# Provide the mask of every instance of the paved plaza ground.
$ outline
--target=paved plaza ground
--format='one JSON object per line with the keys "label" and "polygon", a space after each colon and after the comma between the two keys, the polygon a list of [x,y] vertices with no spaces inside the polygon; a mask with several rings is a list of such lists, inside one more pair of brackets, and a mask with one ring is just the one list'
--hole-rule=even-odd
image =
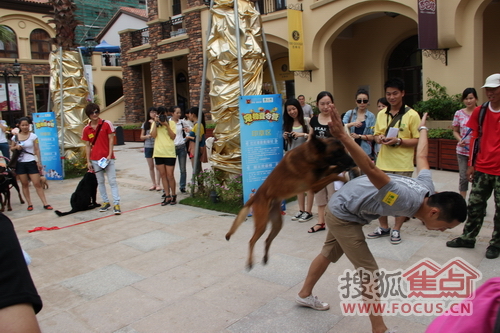
{"label": "paved plaza ground", "polygon": [[[44,303],[43,309],[37,316],[44,333],[92,332],[139,333],[156,332],[319,332],[344,333],[371,332],[368,317],[342,316],[337,277],[352,266],[345,257],[329,267],[313,292],[323,301],[331,304],[330,311],[317,311],[297,306],[294,300],[306,275],[311,260],[319,253],[326,233],[307,234],[307,230],[317,219],[304,223],[290,221],[298,208],[296,203],[289,204],[283,229],[273,243],[268,266],[260,264],[264,246],[262,239],[257,243],[255,257],[258,262],[250,272],[245,270],[248,242],[253,232],[252,219],[244,223],[228,243],[223,237],[234,219],[233,215],[181,205],[160,207],[160,194],[148,191],[150,181],[140,142],[116,147],[117,173],[120,191],[122,215],[118,216],[93,210],[58,218],[53,212],[45,210],[32,188],[31,192],[35,209],[29,213],[13,194],[13,211],[6,213],[13,221],[22,246],[32,257],[31,274]],[[483,273],[482,284],[486,279],[500,275],[500,259],[488,260],[484,256],[492,228],[494,208],[492,198],[488,204],[488,212],[475,249],[450,249],[444,243],[460,234],[463,226],[445,232],[427,231],[420,221],[413,219],[403,225],[401,245],[391,245],[388,238],[367,241],[380,267],[390,270],[407,268],[422,259],[431,258],[441,265],[458,255]],[[70,210],[69,199],[79,179],[51,182],[45,196],[53,207],[62,211]],[[386,316],[386,325],[398,328],[398,332],[423,333],[433,316]],[[457,190],[458,172],[432,171],[437,190]],[[93,219],[97,220],[59,230],[27,232],[36,227],[62,227]],[[375,221],[363,229],[367,234],[379,224]]]}

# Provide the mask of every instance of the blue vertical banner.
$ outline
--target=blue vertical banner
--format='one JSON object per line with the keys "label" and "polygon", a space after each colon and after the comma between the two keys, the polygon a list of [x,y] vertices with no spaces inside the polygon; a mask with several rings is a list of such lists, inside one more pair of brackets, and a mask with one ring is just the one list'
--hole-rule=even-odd
{"label": "blue vertical banner", "polygon": [[43,175],[45,175],[48,180],[59,180],[63,178],[62,167],[60,155],[59,143],[55,115],[53,112],[45,112],[41,113],[34,113],[32,114],[34,125],[34,131],[38,138],[41,157],[42,161],[41,162],[43,166]]}
{"label": "blue vertical banner", "polygon": [[241,96],[239,100],[240,124],[240,134],[242,161],[242,173],[244,202],[248,201],[252,193],[256,191],[276,166],[281,160],[283,156],[283,147],[282,126],[283,122],[282,99],[280,94],[267,95]]}

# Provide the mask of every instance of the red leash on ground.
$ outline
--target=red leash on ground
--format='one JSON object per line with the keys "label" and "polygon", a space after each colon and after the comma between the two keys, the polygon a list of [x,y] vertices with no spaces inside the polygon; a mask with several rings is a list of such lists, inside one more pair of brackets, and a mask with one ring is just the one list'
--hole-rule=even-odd
{"label": "red leash on ground", "polygon": [[[30,233],[38,231],[58,230],[66,228],[91,222],[107,218],[115,215],[113,214],[93,219],[73,224],[62,227],[52,226],[54,227],[36,227],[33,229],[27,231]],[[124,213],[132,212],[133,211],[150,207],[161,204],[159,203],[133,209],[123,212]]]}

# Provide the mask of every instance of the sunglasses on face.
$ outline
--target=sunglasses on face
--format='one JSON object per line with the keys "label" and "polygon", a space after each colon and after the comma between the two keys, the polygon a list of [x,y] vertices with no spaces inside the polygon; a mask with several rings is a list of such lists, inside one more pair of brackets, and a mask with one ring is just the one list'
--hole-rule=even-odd
{"label": "sunglasses on face", "polygon": [[96,115],[101,113],[99,112],[101,111],[96,111],[98,110],[94,111],[90,114]]}
{"label": "sunglasses on face", "polygon": [[359,99],[355,101],[359,104],[366,104],[370,101],[367,99]]}

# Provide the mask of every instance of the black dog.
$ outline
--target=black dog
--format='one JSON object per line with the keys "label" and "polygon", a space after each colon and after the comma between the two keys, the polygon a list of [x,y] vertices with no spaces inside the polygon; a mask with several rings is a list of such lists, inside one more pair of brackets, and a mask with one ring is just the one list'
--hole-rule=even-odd
{"label": "black dog", "polygon": [[25,203],[20,193],[20,189],[17,182],[16,176],[13,171],[0,165],[0,194],[3,195],[3,200],[0,196],[0,202],[1,206],[0,211],[3,212],[6,206],[8,211],[12,211],[10,200],[10,188],[14,187],[17,190],[21,204]]}
{"label": "black dog", "polygon": [[83,211],[102,206],[96,203],[96,195],[98,183],[95,173],[87,172],[79,183],[75,191],[72,195],[70,201],[72,209],[68,212],[61,212],[57,210],[54,212],[59,216],[63,216],[74,213],[79,211]]}

